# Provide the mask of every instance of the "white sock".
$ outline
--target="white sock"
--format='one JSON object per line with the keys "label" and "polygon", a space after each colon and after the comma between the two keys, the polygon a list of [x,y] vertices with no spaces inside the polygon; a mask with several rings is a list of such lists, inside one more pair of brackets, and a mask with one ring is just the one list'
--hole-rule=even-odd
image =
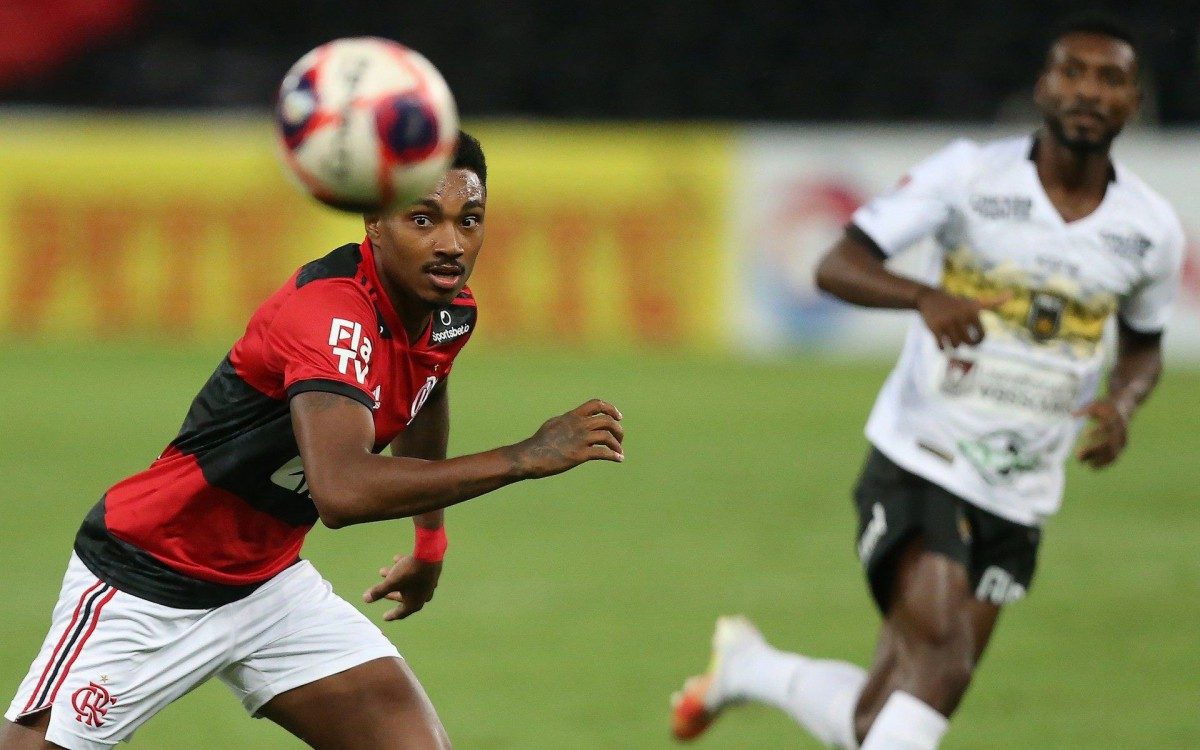
{"label": "white sock", "polygon": [[894,691],[875,720],[862,745],[862,750],[935,750],[948,727],[948,719],[922,701],[904,691]]}
{"label": "white sock", "polygon": [[780,651],[762,642],[748,647],[731,656],[723,668],[720,690],[726,700],[754,700],[779,708],[808,730],[813,736],[828,746],[848,750],[857,750],[854,722],[854,710],[866,679],[866,672],[861,668],[847,662],[811,659],[797,654]]}

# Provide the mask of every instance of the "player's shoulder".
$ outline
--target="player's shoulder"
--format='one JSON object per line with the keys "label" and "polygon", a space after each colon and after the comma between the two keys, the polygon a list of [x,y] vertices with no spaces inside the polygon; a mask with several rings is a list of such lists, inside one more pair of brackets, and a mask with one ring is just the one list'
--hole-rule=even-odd
{"label": "player's shoulder", "polygon": [[1114,168],[1116,175],[1115,187],[1122,192],[1125,203],[1133,209],[1133,213],[1153,223],[1166,234],[1183,236],[1182,224],[1174,208],[1168,200],[1138,175],[1120,162],[1114,159]]}
{"label": "player's shoulder", "polygon": [[926,164],[944,170],[959,170],[977,159],[980,151],[980,144],[975,140],[964,137],[954,139],[930,156],[927,160]]}
{"label": "player's shoulder", "polygon": [[1029,159],[1033,142],[1032,137],[1028,135],[1022,135],[993,139],[975,144],[974,159],[992,165],[1023,163]]}
{"label": "player's shoulder", "polygon": [[295,276],[295,287],[299,289],[318,281],[344,279],[354,280],[358,275],[363,259],[361,248],[358,244],[350,243],[334,249],[324,256],[310,261],[301,267]]}
{"label": "player's shoulder", "polygon": [[343,304],[353,301],[362,302],[368,306],[372,305],[366,277],[362,269],[363,255],[359,245],[352,243],[338,247],[321,257],[304,264],[294,275],[289,296],[293,304],[319,304],[323,300]]}
{"label": "player's shoulder", "polygon": [[960,137],[954,139],[928,158],[921,170],[928,174],[942,174],[942,179],[953,178],[969,181],[981,173],[1000,171],[1027,157],[1030,143],[1029,137],[1016,137],[984,141],[980,141],[967,137]]}
{"label": "player's shoulder", "polygon": [[316,318],[331,319],[354,319],[364,324],[375,321],[374,305],[361,268],[363,257],[358,244],[347,244],[301,266],[272,300],[263,306],[264,322],[273,328],[286,323],[285,327],[298,324],[305,325],[314,322]]}

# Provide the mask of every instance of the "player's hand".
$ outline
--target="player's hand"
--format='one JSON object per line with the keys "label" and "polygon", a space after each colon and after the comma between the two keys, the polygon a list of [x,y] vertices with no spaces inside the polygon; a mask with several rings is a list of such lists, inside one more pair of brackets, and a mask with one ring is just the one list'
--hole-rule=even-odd
{"label": "player's hand", "polygon": [[936,288],[930,288],[917,295],[916,308],[942,350],[947,350],[960,345],[977,345],[982,342],[985,333],[979,314],[984,310],[996,310],[1011,298],[1011,293],[1005,293],[995,297],[982,299],[972,299],[955,296]]}
{"label": "player's hand", "polygon": [[515,445],[515,461],[522,476],[533,478],[544,477],[560,473],[587,461],[600,460],[619,462],[624,460],[622,445],[624,431],[620,423],[623,415],[614,405],[600,399],[593,399],[566,413],[549,420],[531,437]]}
{"label": "player's hand", "polygon": [[1072,416],[1079,417],[1088,417],[1091,421],[1077,450],[1077,459],[1095,469],[1103,468],[1114,462],[1127,443],[1130,414],[1108,398],[1101,398],[1077,410]]}
{"label": "player's hand", "polygon": [[418,560],[409,555],[395,555],[393,566],[379,569],[379,574],[383,581],[365,592],[363,598],[365,602],[370,603],[383,599],[398,602],[399,605],[385,613],[383,619],[387,621],[403,619],[422,609],[426,602],[431,600],[436,589],[442,568],[442,562],[432,563]]}

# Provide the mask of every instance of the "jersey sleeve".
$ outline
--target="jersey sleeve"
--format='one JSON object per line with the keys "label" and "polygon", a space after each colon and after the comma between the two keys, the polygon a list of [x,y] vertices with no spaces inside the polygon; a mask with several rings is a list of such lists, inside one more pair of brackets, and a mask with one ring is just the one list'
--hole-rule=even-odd
{"label": "jersey sleeve", "polygon": [[964,175],[979,147],[972,141],[960,139],[918,164],[894,187],[870,200],[854,213],[852,223],[865,233],[890,257],[940,228],[950,217],[953,195],[962,184]]}
{"label": "jersey sleeve", "polygon": [[1186,236],[1177,218],[1172,214],[1162,246],[1148,258],[1146,279],[1121,301],[1118,314],[1124,324],[1139,332],[1150,333],[1162,331],[1166,326],[1180,288],[1182,264],[1186,250]]}
{"label": "jersey sleeve", "polygon": [[371,304],[352,281],[339,279],[312,283],[299,289],[284,302],[270,325],[266,338],[270,361],[283,374],[283,386],[289,398],[306,391],[323,391],[344,395],[372,408],[376,402],[368,385],[372,351],[376,342],[377,317]]}

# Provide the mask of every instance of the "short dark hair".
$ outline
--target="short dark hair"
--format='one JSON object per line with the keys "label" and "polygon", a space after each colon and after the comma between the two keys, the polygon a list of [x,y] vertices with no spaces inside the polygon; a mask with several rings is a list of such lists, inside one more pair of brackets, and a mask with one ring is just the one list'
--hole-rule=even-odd
{"label": "short dark hair", "polygon": [[1134,31],[1119,17],[1103,10],[1087,10],[1066,16],[1056,24],[1046,46],[1047,60],[1055,45],[1063,38],[1071,34],[1081,33],[1101,35],[1126,43],[1133,49],[1135,60],[1140,61],[1140,43]]}
{"label": "short dark hair", "polygon": [[458,136],[458,142],[450,169],[467,169],[475,172],[486,191],[487,177],[487,170],[486,161],[483,149],[478,139],[465,132],[460,130]]}

